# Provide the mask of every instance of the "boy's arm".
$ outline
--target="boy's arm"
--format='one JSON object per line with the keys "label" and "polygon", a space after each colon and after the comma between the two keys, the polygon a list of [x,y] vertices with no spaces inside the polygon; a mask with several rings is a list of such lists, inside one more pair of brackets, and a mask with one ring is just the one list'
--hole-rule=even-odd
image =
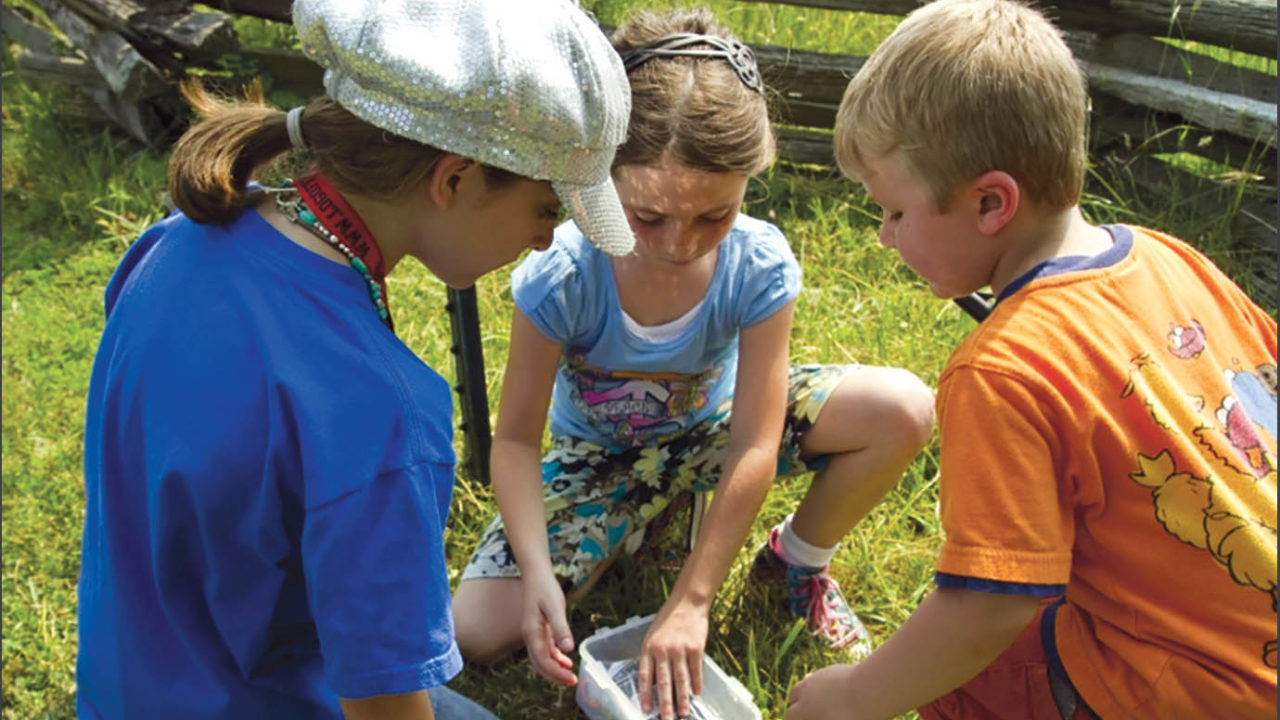
{"label": "boy's arm", "polygon": [[1036,615],[1043,599],[1034,596],[994,593],[957,589],[935,588],[891,638],[858,665],[834,665],[812,673],[792,688],[787,720],[817,720],[821,718],[890,718],[928,703],[964,684],[989,665],[1016,640]]}
{"label": "boy's arm", "polygon": [[[566,617],[564,597],[553,572],[548,549],[540,460],[540,447],[557,366],[562,352],[559,345],[545,336],[517,307],[514,312],[508,360],[504,375],[498,415],[490,456],[490,469],[493,487],[508,538],[521,572],[525,602],[522,628],[531,663],[540,674],[558,684],[569,685],[576,681],[566,652],[573,644]],[[553,640],[559,648],[546,641]]]}
{"label": "boy's arm", "polygon": [[[717,485],[715,501],[710,504],[694,549],[647,637],[640,664],[639,687],[642,699],[650,700],[649,684],[657,684],[663,718],[672,717],[667,711],[673,694],[680,712],[688,714],[688,691],[701,691],[701,661],[706,639],[710,603],[737,556],[776,473],[778,450],[785,416],[789,359],[789,338],[794,307],[794,300],[766,319],[742,331],[729,444],[721,481]],[[647,713],[653,704],[641,704]]]}

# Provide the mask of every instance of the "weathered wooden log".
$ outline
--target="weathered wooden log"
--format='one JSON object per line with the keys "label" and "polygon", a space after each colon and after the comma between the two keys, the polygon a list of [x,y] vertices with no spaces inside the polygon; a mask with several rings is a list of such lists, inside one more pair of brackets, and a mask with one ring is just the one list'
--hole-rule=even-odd
{"label": "weathered wooden log", "polygon": [[[1192,86],[1236,95],[1274,105],[1277,101],[1276,80],[1274,76],[1225,63],[1142,36],[1129,33],[1103,38],[1094,33],[1072,32],[1067,34],[1068,41],[1079,60],[1105,66],[1125,68],[1135,72]],[[775,46],[756,46],[755,50],[765,82],[788,98],[838,104],[848,80],[861,68],[866,58],[794,50]]]}
{"label": "weathered wooden log", "polygon": [[799,165],[820,165],[835,166],[831,133],[794,127],[780,127],[776,129],[779,159],[787,163]]}
{"label": "weathered wooden log", "polygon": [[[1232,167],[1246,169],[1273,183],[1277,176],[1277,149],[1262,143],[1249,143],[1227,132],[1209,130],[1195,125],[1176,115],[1134,105],[1101,93],[1094,93],[1091,117],[1091,150],[1097,153],[1117,152],[1124,157],[1146,154],[1186,152]],[[830,149],[821,147],[820,134],[815,135],[782,128],[779,132],[779,152],[783,158],[805,164],[830,164],[832,160]],[[831,127],[834,121],[834,107],[823,104],[792,103],[775,110],[776,119],[787,124],[818,128]]]}
{"label": "weathered wooden log", "polygon": [[231,18],[221,13],[187,11],[172,14],[146,13],[133,19],[132,25],[144,37],[162,38],[183,54],[183,59],[189,61],[215,58],[235,50],[238,44]]}
{"label": "weathered wooden log", "polygon": [[837,106],[830,103],[791,98],[779,93],[777,97],[773,99],[771,111],[775,121],[797,126],[820,128],[833,128]]}
{"label": "weathered wooden log", "polygon": [[1276,76],[1223,62],[1201,54],[1189,52],[1173,45],[1133,33],[1102,37],[1095,33],[1079,31],[1064,32],[1068,44],[1077,58],[1102,65],[1123,68],[1152,77],[1172,80],[1196,87],[1228,93],[1275,105],[1277,101]]}
{"label": "weathered wooden log", "polygon": [[291,12],[292,0],[214,0],[205,4],[229,12],[251,16],[281,22],[291,22],[292,18]]}
{"label": "weathered wooden log", "polygon": [[1058,3],[1056,15],[1064,26],[1092,29],[1107,33],[1129,30],[1148,35],[1198,41],[1267,57],[1275,57],[1277,46],[1277,4],[1272,0],[1070,0]]}
{"label": "weathered wooden log", "polygon": [[1163,111],[1172,112],[1209,129],[1229,132],[1247,141],[1260,141],[1274,147],[1277,142],[1277,126],[1276,105],[1233,94],[1198,87],[1173,80],[1145,75],[1128,69],[1083,61],[1091,89],[1113,95],[1129,102]]}
{"label": "weathered wooden log", "polygon": [[1132,104],[1103,93],[1094,93],[1091,98],[1090,129],[1091,154],[1113,153],[1125,157],[1143,154],[1187,152],[1235,168],[1245,169],[1262,177],[1273,185],[1277,177],[1277,149],[1262,143],[1247,142],[1229,133],[1211,131],[1188,122],[1177,115]]}
{"label": "weathered wooden log", "polygon": [[323,92],[322,80],[324,71],[321,67],[298,52],[286,49],[243,46],[240,51],[242,55],[255,62],[261,73],[271,78],[277,87],[284,87],[306,96]]}
{"label": "weathered wooden log", "polygon": [[[1250,154],[1238,152],[1241,147],[1251,147],[1259,141],[1275,148],[1277,131],[1274,77],[1238,68],[1204,57],[1188,57],[1183,52],[1164,43],[1127,34],[1103,39],[1089,33],[1072,33],[1071,39],[1095,96],[1107,94],[1202,125],[1206,130],[1233,133],[1239,140],[1231,142],[1236,160],[1243,160]],[[777,115],[781,121],[802,126],[831,127],[840,98],[848,81],[864,62],[863,58],[796,51],[762,45],[755,50],[766,82],[777,92]],[[1240,88],[1245,95],[1222,91],[1229,88]],[[1221,90],[1215,80],[1224,83]]]}
{"label": "weathered wooden log", "polygon": [[178,71],[185,63],[213,58],[235,50],[238,44],[230,17],[220,12],[197,12],[172,0],[149,3],[131,0],[58,0],[63,4],[99,26],[118,32],[154,63]]}
{"label": "weathered wooden log", "polygon": [[129,103],[167,91],[171,87],[159,70],[118,33],[95,25],[55,0],[30,0],[47,14],[49,18],[88,59],[102,76],[109,91],[123,102]]}
{"label": "weathered wooden log", "polygon": [[863,65],[865,58],[794,50],[776,46],[756,46],[754,49],[764,83],[778,94],[775,103],[780,119],[791,124],[806,126],[830,127],[834,111],[849,81]]}
{"label": "weathered wooden log", "polygon": [[93,89],[87,93],[101,111],[132,136],[145,145],[154,146],[160,141],[169,137],[164,124],[144,105],[135,100],[127,100],[106,89]]}
{"label": "weathered wooden log", "polygon": [[16,58],[17,71],[26,76],[79,88],[86,91],[106,88],[104,80],[94,67],[83,58],[23,49],[19,51]]}
{"label": "weathered wooden log", "polygon": [[12,41],[32,52],[51,54],[55,53],[55,40],[52,34],[37,25],[23,15],[6,5],[0,5],[0,31]]}
{"label": "weathered wooden log", "polygon": [[[1277,6],[1270,0],[1063,0],[1045,11],[1060,27],[1086,30],[1108,35],[1124,32],[1134,32],[1146,35],[1198,41],[1268,57],[1275,57],[1277,45]],[[743,0],[749,2],[763,2],[904,16],[927,0]]]}

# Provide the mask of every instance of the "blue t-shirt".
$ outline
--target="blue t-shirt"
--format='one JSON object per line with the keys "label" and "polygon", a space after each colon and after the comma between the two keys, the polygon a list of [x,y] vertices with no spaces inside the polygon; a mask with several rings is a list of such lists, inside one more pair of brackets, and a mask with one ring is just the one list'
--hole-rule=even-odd
{"label": "blue t-shirt", "polygon": [[625,326],[610,258],[594,247],[571,221],[558,227],[551,248],[528,256],[511,275],[515,304],[548,337],[566,349],[556,375],[550,418],[551,431],[556,435],[581,438],[606,447],[635,447],[680,431],[707,418],[732,394],[736,378],[739,332],[771,316],[798,295],[802,278],[799,266],[783,234],[770,223],[739,213],[720,247],[713,278],[703,302],[692,321],[676,336],[664,342],[650,342],[635,335]]}
{"label": "blue t-shirt", "polygon": [[448,383],[418,358],[380,322],[357,272],[294,244],[250,209],[226,226],[199,225],[177,212],[146,231],[128,250],[106,289],[106,325],[95,360],[88,397],[85,443],[86,505],[79,597],[78,715],[83,718],[341,718],[337,698],[409,692],[444,683],[462,669],[454,640],[443,538],[453,483],[452,402]]}

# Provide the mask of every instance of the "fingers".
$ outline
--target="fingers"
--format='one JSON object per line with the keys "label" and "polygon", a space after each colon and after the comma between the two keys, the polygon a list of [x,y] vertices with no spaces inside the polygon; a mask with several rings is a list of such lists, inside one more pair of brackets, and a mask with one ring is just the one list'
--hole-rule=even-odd
{"label": "fingers", "polygon": [[[527,623],[523,632],[530,661],[537,673],[557,685],[574,686],[578,679],[572,669],[573,665],[572,659],[555,646],[556,641],[550,626],[540,614],[531,623]],[[569,644],[572,648],[572,640],[570,636]]]}
{"label": "fingers", "polygon": [[[549,671],[552,675],[550,679],[559,684],[570,686],[576,685],[577,681],[576,675],[573,671],[573,660],[555,645],[561,643],[566,639],[555,640],[554,635],[549,625],[544,625],[544,635],[551,667]],[[567,640],[568,647],[572,648],[572,640],[570,636]]]}
{"label": "fingers", "polygon": [[654,663],[650,655],[643,651],[639,659],[637,675],[637,688],[642,710],[646,715],[653,711],[653,667]]}
{"label": "fingers", "polygon": [[565,668],[571,668],[573,663],[566,653],[572,651],[574,643],[562,603],[548,603],[540,607],[540,620],[548,656],[555,662]]}
{"label": "fingers", "polygon": [[688,663],[685,658],[676,658],[670,665],[672,671],[677,713],[681,718],[690,716],[692,712],[690,705],[691,689],[691,675]]}
{"label": "fingers", "polygon": [[542,633],[543,639],[541,644],[542,650],[537,656],[530,652],[531,661],[535,663],[535,669],[544,677],[556,684],[566,686],[576,686],[577,678],[573,670],[573,663],[571,659],[553,646],[550,632],[548,628],[544,628]]}
{"label": "fingers", "polygon": [[[661,720],[671,720],[676,717],[688,717],[692,715],[692,694],[701,692],[701,662],[700,653],[693,671],[690,662],[694,653],[687,655],[675,654],[645,653],[640,656],[637,685],[642,711],[647,714],[653,711],[655,696]],[[697,684],[692,681],[696,672]]]}
{"label": "fingers", "polygon": [[672,701],[672,684],[671,665],[669,661],[664,658],[655,661],[655,685],[658,701],[660,717],[664,720],[672,720],[673,716]]}
{"label": "fingers", "polygon": [[569,666],[573,662],[564,654],[574,650],[574,642],[563,607],[545,612],[549,623],[551,636],[554,640],[554,646],[560,656]]}
{"label": "fingers", "polygon": [[694,650],[689,654],[687,664],[690,674],[691,691],[695,694],[701,694],[703,690],[703,655],[701,651]]}

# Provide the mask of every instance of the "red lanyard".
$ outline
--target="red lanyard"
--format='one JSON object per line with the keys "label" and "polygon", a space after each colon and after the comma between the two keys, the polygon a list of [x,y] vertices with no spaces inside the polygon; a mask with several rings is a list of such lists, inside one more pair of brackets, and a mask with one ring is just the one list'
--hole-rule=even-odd
{"label": "red lanyard", "polygon": [[295,180],[294,184],[304,202],[316,217],[318,221],[345,249],[348,255],[360,259],[381,291],[381,298],[387,310],[386,323],[391,326],[389,303],[385,279],[386,271],[382,254],[376,240],[356,211],[321,173],[314,173]]}

